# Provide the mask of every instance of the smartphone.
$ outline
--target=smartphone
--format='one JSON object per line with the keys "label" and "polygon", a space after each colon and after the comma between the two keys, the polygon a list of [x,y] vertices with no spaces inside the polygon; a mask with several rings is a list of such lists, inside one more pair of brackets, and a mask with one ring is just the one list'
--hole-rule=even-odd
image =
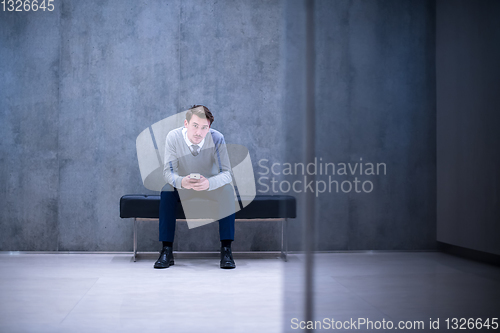
{"label": "smartphone", "polygon": [[200,177],[200,174],[198,173],[191,173],[190,175],[190,179],[198,179],[199,181]]}

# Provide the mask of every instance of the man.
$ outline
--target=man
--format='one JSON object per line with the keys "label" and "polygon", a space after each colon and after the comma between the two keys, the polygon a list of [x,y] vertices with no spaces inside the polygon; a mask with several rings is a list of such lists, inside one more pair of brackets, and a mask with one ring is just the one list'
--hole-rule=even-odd
{"label": "man", "polygon": [[[186,204],[190,199],[200,198],[214,202],[211,206],[216,208],[219,222],[219,231],[221,243],[221,256],[220,267],[224,269],[231,269],[236,267],[231,250],[231,243],[234,239],[235,207],[234,189],[231,184],[232,179],[230,169],[230,164],[225,143],[224,136],[219,132],[211,128],[214,118],[209,109],[201,105],[194,105],[186,114],[184,126],[173,130],[168,133],[166,138],[163,174],[167,183],[161,193],[159,231],[159,239],[162,243],[162,249],[159,259],[154,263],[154,268],[167,268],[174,263],[172,250],[175,232],[177,203],[182,200],[186,217],[187,217]],[[200,174],[199,179],[191,178],[192,173]]]}

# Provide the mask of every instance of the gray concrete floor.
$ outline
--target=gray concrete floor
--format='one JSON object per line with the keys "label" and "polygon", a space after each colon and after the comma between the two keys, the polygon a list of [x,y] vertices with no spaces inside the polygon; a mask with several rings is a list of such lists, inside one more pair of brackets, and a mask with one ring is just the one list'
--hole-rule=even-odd
{"label": "gray concrete floor", "polygon": [[[393,322],[395,327],[400,321],[410,321],[413,328],[408,331],[432,332],[457,331],[457,329],[447,331],[445,319],[450,318],[500,318],[500,267],[484,264],[437,252],[371,252],[359,253],[332,253],[316,254],[314,258],[315,275],[314,284],[314,320],[341,321],[362,318],[373,322],[385,320]],[[293,328],[292,318],[304,321],[302,304],[293,300],[301,297],[301,289],[303,278],[301,258],[292,258],[285,266],[285,277],[284,328],[285,332],[298,332]],[[429,321],[439,320],[439,329],[430,329]],[[414,321],[424,322],[424,329],[416,330]],[[382,329],[368,329],[369,332],[390,331]],[[498,331],[491,328],[483,331]],[[465,330],[475,332],[480,330]],[[357,330],[361,329],[358,323]]]}
{"label": "gray concrete floor", "polygon": [[[291,255],[288,263],[275,259],[236,259],[236,270],[220,270],[217,259],[176,259],[176,265],[165,270],[153,270],[154,256],[143,256],[134,264],[129,254],[18,254],[0,253],[0,332],[284,332],[298,332],[292,328],[292,318],[303,321],[303,255]],[[330,318],[337,320],[357,319],[362,317],[372,320],[424,320],[428,332],[429,318],[440,319],[441,331],[446,317],[500,317],[500,268],[434,252],[376,252],[372,253],[339,253],[317,254],[315,258],[315,321]]]}
{"label": "gray concrete floor", "polygon": [[0,291],[1,295],[0,314],[0,332],[259,332],[259,328],[266,327],[272,332],[281,332],[283,262],[276,259],[244,259],[236,261],[237,268],[233,270],[220,270],[218,259],[176,259],[175,266],[160,270],[153,269],[154,258],[143,257],[136,262],[131,261],[131,254],[112,255],[108,254],[31,254],[9,255],[0,255]]}

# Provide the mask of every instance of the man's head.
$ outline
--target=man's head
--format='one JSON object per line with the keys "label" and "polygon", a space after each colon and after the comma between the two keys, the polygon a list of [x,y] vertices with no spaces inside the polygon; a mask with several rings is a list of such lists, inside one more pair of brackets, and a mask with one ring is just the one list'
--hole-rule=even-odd
{"label": "man's head", "polygon": [[209,109],[202,105],[195,105],[187,111],[185,120],[184,125],[187,129],[187,135],[189,140],[194,144],[199,144],[205,137],[208,133],[210,127],[214,120],[213,116]]}

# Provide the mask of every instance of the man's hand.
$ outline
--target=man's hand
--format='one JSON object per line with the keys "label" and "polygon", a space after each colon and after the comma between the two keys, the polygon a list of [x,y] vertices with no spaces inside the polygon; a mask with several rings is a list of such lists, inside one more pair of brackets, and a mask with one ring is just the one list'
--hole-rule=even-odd
{"label": "man's hand", "polygon": [[198,191],[203,191],[208,189],[209,187],[209,183],[208,179],[201,175],[199,180],[195,179],[191,179],[189,175],[182,179],[181,186],[185,189],[192,189]]}
{"label": "man's hand", "polygon": [[181,187],[184,189],[192,189],[193,184],[197,182],[198,182],[198,180],[190,178],[190,175],[188,175],[184,177],[181,182]]}
{"label": "man's hand", "polygon": [[198,191],[203,191],[208,189],[209,187],[209,183],[208,179],[201,175],[200,174],[200,179],[196,181],[197,182],[193,184],[192,189]]}

